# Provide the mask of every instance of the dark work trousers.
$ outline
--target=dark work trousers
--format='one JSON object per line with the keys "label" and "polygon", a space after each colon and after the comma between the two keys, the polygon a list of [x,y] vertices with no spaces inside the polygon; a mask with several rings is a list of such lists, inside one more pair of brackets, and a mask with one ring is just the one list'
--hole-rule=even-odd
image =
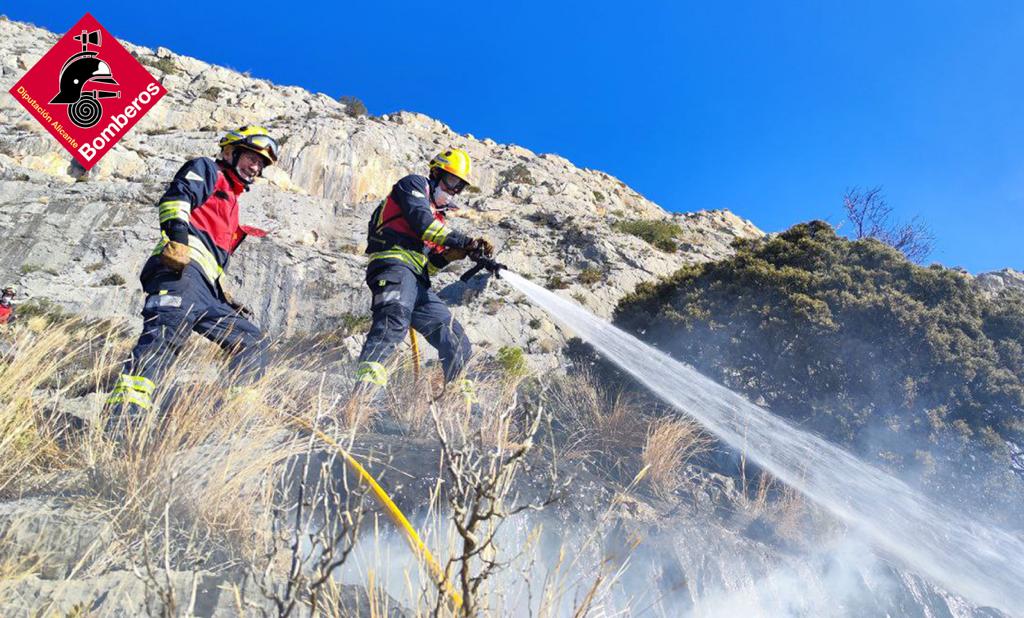
{"label": "dark work trousers", "polygon": [[[359,358],[361,368],[381,367],[407,335],[410,326],[418,332],[438,351],[446,382],[452,382],[464,369],[471,355],[471,345],[460,323],[455,320],[446,304],[429,287],[428,282],[414,273],[409,267],[399,264],[390,264],[368,269],[366,282],[372,293],[372,324]],[[378,384],[386,383],[386,374],[382,380],[370,380]]]}
{"label": "dark work trousers", "polygon": [[193,330],[233,353],[229,366],[228,383],[243,384],[262,377],[266,367],[267,341],[257,327],[224,301],[222,293],[209,285],[196,264],[189,264],[181,274],[162,266],[154,267],[152,261],[143,272],[142,284],[147,295],[142,314],[144,320],[143,331],[126,364],[108,403],[136,404],[145,409],[150,408],[152,391],[175,359]]}

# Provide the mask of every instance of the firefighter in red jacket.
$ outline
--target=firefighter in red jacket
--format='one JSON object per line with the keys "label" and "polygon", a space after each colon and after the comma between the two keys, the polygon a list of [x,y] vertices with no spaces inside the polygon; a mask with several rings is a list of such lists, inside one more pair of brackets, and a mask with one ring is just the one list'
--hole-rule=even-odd
{"label": "firefighter in red jacket", "polygon": [[365,280],[371,292],[372,325],[361,352],[357,372],[357,394],[366,392],[370,385],[384,387],[389,379],[385,363],[411,327],[423,335],[438,352],[446,383],[460,378],[459,386],[469,402],[475,398],[472,381],[460,377],[470,356],[471,345],[460,323],[454,319],[445,303],[430,288],[430,276],[469,253],[478,252],[489,257],[494,252],[491,243],[482,238],[470,238],[449,226],[445,216],[447,210],[454,208],[453,198],[470,184],[470,158],[465,151],[453,148],[440,153],[429,162],[429,177],[410,175],[398,181],[386,199],[374,212],[369,223],[367,253],[370,257]]}
{"label": "firefighter in red jacket", "polygon": [[15,319],[13,303],[13,300],[15,296],[15,290],[10,287],[5,287],[0,295],[0,325],[13,323]]}
{"label": "firefighter in red jacket", "polygon": [[277,163],[279,146],[263,127],[245,126],[228,133],[219,141],[220,155],[217,161],[203,157],[188,161],[177,173],[158,204],[162,238],[143,267],[140,278],[146,297],[142,314],[144,321],[143,331],[107,402],[111,405],[108,426],[116,429],[122,418],[130,419],[140,411],[151,408],[154,389],[161,376],[176,357],[191,331],[197,332],[233,353],[229,381],[240,384],[257,378],[265,371],[267,343],[261,331],[247,317],[248,309],[232,300],[221,287],[221,279],[230,257],[247,235],[264,235],[263,231],[239,225],[239,197],[267,165]]}

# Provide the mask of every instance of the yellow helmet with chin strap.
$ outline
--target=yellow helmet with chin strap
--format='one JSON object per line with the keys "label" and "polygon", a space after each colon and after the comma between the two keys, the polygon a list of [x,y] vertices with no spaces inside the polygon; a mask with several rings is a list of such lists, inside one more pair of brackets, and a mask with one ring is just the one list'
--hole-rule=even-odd
{"label": "yellow helmet with chin strap", "polygon": [[468,153],[464,150],[456,148],[451,148],[436,155],[430,162],[429,166],[431,170],[435,169],[439,169],[449,173],[464,181],[467,185],[471,185],[471,161]]}
{"label": "yellow helmet with chin strap", "polygon": [[222,149],[226,147],[241,148],[255,152],[261,155],[271,164],[275,164],[278,160],[279,146],[264,127],[253,125],[246,125],[236,130],[230,131],[219,141],[219,145]]}

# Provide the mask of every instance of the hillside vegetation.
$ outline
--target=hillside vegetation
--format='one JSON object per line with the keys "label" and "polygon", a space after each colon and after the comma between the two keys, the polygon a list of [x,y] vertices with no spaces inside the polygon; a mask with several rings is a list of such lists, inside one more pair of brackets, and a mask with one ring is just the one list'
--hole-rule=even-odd
{"label": "hillside vegetation", "polygon": [[722,261],[685,267],[659,282],[641,285],[617,307],[615,321],[709,375],[801,425],[870,456],[892,468],[914,473],[938,488],[955,479],[969,483],[963,461],[991,464],[987,503],[1019,500],[1022,482],[1012,471],[1024,431],[1024,311],[1019,295],[1006,293],[994,298],[983,296],[967,275],[946,268],[917,266],[893,249],[873,239],[853,241],[839,237],[828,224],[816,220],[761,240],[735,242],[736,256]]}

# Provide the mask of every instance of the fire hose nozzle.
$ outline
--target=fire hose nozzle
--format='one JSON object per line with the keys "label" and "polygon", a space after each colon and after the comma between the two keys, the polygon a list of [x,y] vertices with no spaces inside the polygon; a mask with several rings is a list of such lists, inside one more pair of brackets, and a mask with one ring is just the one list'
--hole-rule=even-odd
{"label": "fire hose nozzle", "polygon": [[464,273],[459,279],[463,282],[467,282],[475,276],[476,274],[485,269],[497,278],[500,278],[500,270],[505,269],[507,270],[507,266],[498,262],[492,258],[489,258],[479,253],[468,255],[475,262],[474,266]]}

